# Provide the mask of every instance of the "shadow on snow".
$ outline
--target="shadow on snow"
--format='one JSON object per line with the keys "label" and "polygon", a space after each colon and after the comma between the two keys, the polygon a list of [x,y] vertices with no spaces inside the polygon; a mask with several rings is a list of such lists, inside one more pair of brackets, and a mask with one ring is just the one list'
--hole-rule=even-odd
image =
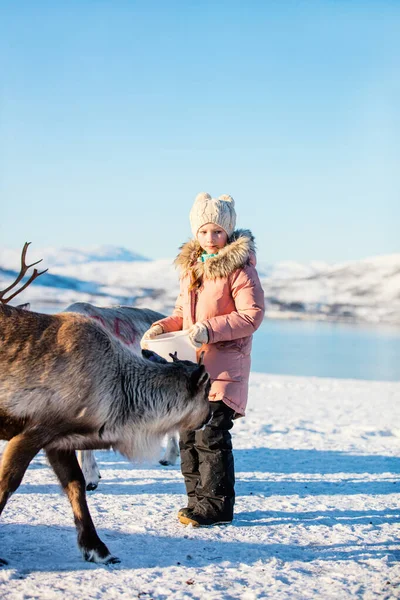
{"label": "shadow on snow", "polygon": [[[368,455],[351,453],[343,451],[324,451],[313,449],[278,449],[262,447],[249,449],[234,449],[236,471],[255,471],[265,473],[304,473],[311,474],[358,473],[380,474],[389,472],[400,474],[400,457],[377,455]],[[96,452],[96,456],[102,470],[117,469],[119,464],[123,468],[134,468],[138,469],[161,468],[156,462],[131,465],[127,460],[112,452]]]}
{"label": "shadow on snow", "polygon": [[[310,545],[267,543],[250,543],[243,541],[235,541],[207,540],[196,538],[193,531],[189,537],[179,533],[174,537],[157,536],[152,533],[128,534],[120,532],[100,529],[99,534],[109,546],[111,551],[121,559],[121,564],[112,567],[113,570],[128,569],[161,568],[175,566],[200,568],[229,561],[229,565],[233,567],[242,563],[250,564],[266,562],[274,558],[283,562],[340,561],[350,561],[361,562],[372,559],[382,559],[386,557],[390,562],[400,559],[400,547],[393,542],[356,544],[351,542],[328,545]],[[63,527],[39,525],[23,525],[5,524],[0,527],[2,557],[8,560],[9,565],[2,568],[15,570],[14,578],[22,579],[32,572],[58,572],[90,570],[107,567],[84,562],[81,558],[75,542],[75,530],[71,527]],[[57,552],[54,548],[62,548],[62,552]],[[222,528],[227,531],[231,526]]]}
{"label": "shadow on snow", "polygon": [[[301,498],[310,496],[357,495],[384,495],[397,493],[400,488],[400,484],[392,481],[374,481],[354,480],[350,478],[336,481],[315,480],[307,481],[299,481],[287,479],[277,481],[248,479],[242,479],[239,472],[236,478],[236,496],[257,496],[265,498],[276,496],[297,496]],[[104,477],[95,491],[88,494],[97,496],[104,495],[108,496],[165,495],[185,495],[184,481],[175,481],[159,479],[146,483],[141,479],[126,475],[127,484],[118,478],[108,480]],[[60,494],[60,488],[56,482],[47,484],[22,484],[15,494]]]}
{"label": "shadow on snow", "polygon": [[[396,475],[400,475],[400,458],[380,455],[360,455],[337,451],[332,451],[256,448],[251,450],[235,450],[235,467],[237,478],[236,489],[237,495],[286,496],[297,495],[301,497],[312,495],[328,495],[389,494],[396,493],[400,486]],[[95,494],[127,495],[148,494],[184,494],[183,480],[180,476],[172,481],[169,475],[164,477],[163,473],[179,472],[179,466],[166,468],[154,463],[133,464],[113,453],[97,452],[97,457],[103,477]],[[17,493],[58,493],[58,483],[40,484],[28,484],[21,486]],[[47,466],[41,456],[29,467],[35,469]],[[386,475],[386,478],[373,478],[373,475]],[[147,471],[143,481],[143,470]],[[119,472],[111,475],[110,470]],[[365,477],[353,477],[356,475],[365,475]],[[329,475],[336,475],[334,478],[329,479]],[[344,474],[339,479],[337,474]]]}
{"label": "shadow on snow", "polygon": [[[356,454],[342,451],[324,451],[313,449],[302,450],[298,449],[278,449],[261,447],[263,448],[239,449],[234,450],[236,471],[252,471],[264,473],[281,473],[285,474],[296,473],[314,474],[355,473],[381,474],[386,473],[395,473],[400,475],[400,457],[377,455]],[[154,462],[132,463],[114,452],[96,451],[96,457],[102,472],[112,469],[119,470],[144,470],[155,469],[159,471],[165,469],[179,470],[179,466],[169,467],[161,467],[155,458]],[[29,469],[40,469],[48,466],[42,453],[31,464]]]}

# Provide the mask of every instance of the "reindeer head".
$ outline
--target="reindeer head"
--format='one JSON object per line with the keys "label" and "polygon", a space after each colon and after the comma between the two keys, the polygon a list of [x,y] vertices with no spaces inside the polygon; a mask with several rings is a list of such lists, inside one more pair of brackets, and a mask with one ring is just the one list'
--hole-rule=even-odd
{"label": "reindeer head", "polygon": [[191,430],[199,429],[209,421],[211,414],[208,398],[211,386],[210,377],[203,364],[204,351],[201,353],[197,363],[186,360],[181,360],[177,357],[177,353],[171,354],[172,364],[154,352],[146,349],[142,349],[142,356],[148,360],[160,364],[167,364],[171,366],[174,364],[182,368],[182,377],[187,377],[190,402],[193,403],[192,409],[189,413],[184,415],[181,424],[181,428]]}

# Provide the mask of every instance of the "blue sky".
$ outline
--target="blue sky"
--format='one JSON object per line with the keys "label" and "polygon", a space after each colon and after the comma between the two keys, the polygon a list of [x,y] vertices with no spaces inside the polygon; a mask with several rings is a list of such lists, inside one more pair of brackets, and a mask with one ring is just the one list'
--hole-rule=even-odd
{"label": "blue sky", "polygon": [[217,195],[228,193],[235,197],[239,226],[251,228],[257,239],[260,260],[271,262],[282,260],[348,260],[400,251],[400,2],[383,0],[269,1],[97,1],[17,2],[0,2],[0,205],[0,244],[19,248],[26,239],[36,246],[122,245],[152,258],[173,257],[179,245],[190,236],[188,214],[195,195],[202,190]]}

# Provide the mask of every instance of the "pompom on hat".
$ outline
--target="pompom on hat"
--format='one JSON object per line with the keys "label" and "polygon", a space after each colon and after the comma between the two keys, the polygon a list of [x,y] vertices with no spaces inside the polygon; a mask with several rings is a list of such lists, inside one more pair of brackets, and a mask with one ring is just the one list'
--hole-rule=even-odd
{"label": "pompom on hat", "polygon": [[211,197],[208,193],[202,192],[196,196],[193,206],[190,212],[190,222],[193,235],[196,237],[199,228],[208,223],[213,223],[225,230],[229,238],[232,234],[235,228],[236,220],[235,203],[233,198],[229,195],[223,194],[216,199]]}

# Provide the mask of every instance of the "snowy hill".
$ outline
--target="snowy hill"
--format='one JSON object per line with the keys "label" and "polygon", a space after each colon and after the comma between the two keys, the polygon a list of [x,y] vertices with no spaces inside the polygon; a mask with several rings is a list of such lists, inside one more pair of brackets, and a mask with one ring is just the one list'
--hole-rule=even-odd
{"label": "snowy hill", "polygon": [[400,253],[395,255],[383,256],[332,265],[322,265],[315,269],[313,273],[295,274],[280,274],[278,269],[269,277],[262,279],[270,315],[292,317],[297,313],[299,317],[306,316],[317,318],[346,319],[363,320],[373,322],[381,322],[400,323]]}
{"label": "snowy hill", "polygon": [[[258,268],[265,293],[268,317],[283,318],[400,323],[400,253],[335,264],[316,261],[306,264],[289,261],[280,262],[272,265],[260,261]],[[178,290],[178,275],[173,266],[172,259],[152,260],[123,248],[102,246],[94,248],[83,249],[29,248],[29,263],[43,257],[42,267],[50,270],[18,297],[20,302],[30,301],[34,309],[41,310],[46,306],[61,309],[73,301],[87,301],[102,305],[111,304],[129,304],[137,306],[145,306],[164,312],[171,312]],[[0,288],[8,285],[16,275],[20,260],[20,251],[0,247]]]}

